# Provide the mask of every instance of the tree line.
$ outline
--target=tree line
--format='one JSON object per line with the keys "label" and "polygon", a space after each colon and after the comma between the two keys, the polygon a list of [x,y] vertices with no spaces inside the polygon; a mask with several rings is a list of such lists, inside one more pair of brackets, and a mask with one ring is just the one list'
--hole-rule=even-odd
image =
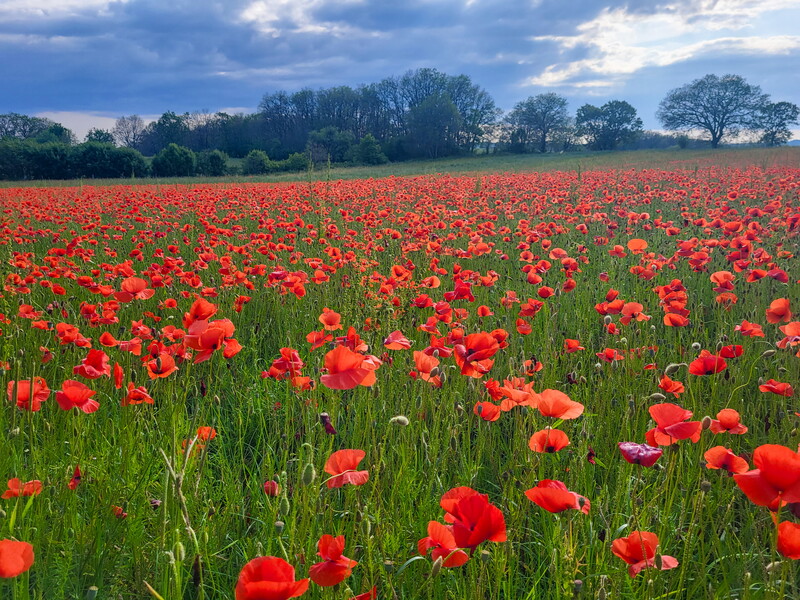
{"label": "tree line", "polygon": [[[452,76],[427,67],[363,86],[267,93],[253,114],[236,114],[199,112],[178,114],[169,110],[148,125],[137,114],[118,118],[112,131],[92,129],[80,145],[71,131],[51,120],[12,113],[0,116],[0,179],[201,175],[222,175],[237,171],[246,174],[305,169],[310,162],[369,164],[484,152],[537,152],[652,148],[707,143],[713,148],[746,132],[752,141],[771,146],[787,143],[791,136],[790,126],[798,123],[799,109],[793,102],[772,102],[768,94],[736,75],[708,75],[669,92],[658,107],[657,118],[668,133],[645,131],[635,108],[624,100],[611,100],[600,106],[584,104],[571,116],[565,96],[547,92],[520,101],[505,116],[488,93],[465,75]],[[234,168],[229,158],[243,159]]]}

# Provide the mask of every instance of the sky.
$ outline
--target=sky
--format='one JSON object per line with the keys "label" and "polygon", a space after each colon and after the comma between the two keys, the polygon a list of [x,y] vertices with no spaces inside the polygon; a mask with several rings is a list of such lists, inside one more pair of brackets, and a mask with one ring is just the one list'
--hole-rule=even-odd
{"label": "sky", "polygon": [[111,128],[118,116],[136,114],[151,119],[166,111],[254,112],[264,93],[370,83],[417,68],[432,67],[450,75],[465,74],[490,93],[499,107],[509,111],[520,100],[547,91],[567,96],[572,113],[584,103],[599,105],[614,99],[630,101],[648,129],[660,128],[654,112],[668,91],[708,74],[739,74],[778,100],[800,103],[800,0],[633,0],[626,2],[600,0],[97,0],[0,0],[0,111],[48,117],[72,129],[81,140],[90,127]]}

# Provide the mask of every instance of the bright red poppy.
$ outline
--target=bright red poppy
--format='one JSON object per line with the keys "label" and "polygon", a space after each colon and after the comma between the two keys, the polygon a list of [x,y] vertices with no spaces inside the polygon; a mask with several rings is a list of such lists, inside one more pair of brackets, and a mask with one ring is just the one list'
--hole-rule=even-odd
{"label": "bright red poppy", "polygon": [[779,524],[777,530],[777,550],[781,555],[794,560],[800,560],[800,523],[795,523],[786,521]]}
{"label": "bright red poppy", "polygon": [[546,389],[539,393],[538,409],[544,416],[561,419],[574,419],[580,416],[584,410],[584,405],[570,399],[568,395],[558,390],[552,389]]}
{"label": "bright red poppy", "polygon": [[734,475],[734,479],[739,487],[751,501],[760,506],[766,506],[775,511],[781,503],[792,502],[800,502],[800,454],[790,449],[779,445],[767,444],[757,447],[753,455],[753,462],[756,468],[748,472]]}
{"label": "bright red poppy", "polygon": [[689,373],[700,376],[716,374],[726,369],[727,365],[725,359],[720,356],[711,354],[708,350],[702,350],[698,358],[691,362],[689,366]]}
{"label": "bright red poppy", "polygon": [[449,568],[461,566],[469,560],[467,553],[457,548],[451,526],[444,525],[435,521],[430,521],[427,528],[428,536],[419,540],[417,547],[419,554],[425,555],[432,550],[432,557],[434,561],[442,557],[444,567]]}
{"label": "bright red poppy", "polygon": [[716,434],[722,433],[739,434],[743,434],[747,432],[748,428],[740,423],[740,414],[734,409],[725,408],[721,410],[716,416],[717,418],[712,420],[709,429]]}
{"label": "bright red poppy", "polygon": [[[639,531],[633,531],[629,536],[612,541],[612,553],[620,558],[630,565],[628,570],[629,576],[634,577],[645,568],[656,568],[656,550],[659,544],[659,540],[655,533]],[[660,555],[660,570],[667,570],[677,567],[679,563],[673,556]]]}
{"label": "bright red poppy", "polygon": [[320,382],[328,388],[342,390],[352,389],[359,386],[371,386],[377,381],[375,372],[382,362],[373,356],[367,356],[351,350],[347,346],[339,345],[324,356],[324,363],[327,373],[320,378]]}
{"label": "bright red poppy", "polygon": [[770,305],[768,309],[766,309],[766,317],[768,322],[773,324],[783,322],[787,322],[791,321],[792,315],[789,300],[785,298],[781,298],[773,301]]}
{"label": "bright red poppy", "polygon": [[309,578],[295,581],[295,570],[291,565],[281,558],[269,556],[255,558],[247,563],[241,570],[235,590],[235,600],[285,600],[301,596],[307,591],[309,584]]}
{"label": "bright red poppy", "polygon": [[75,408],[87,414],[95,412],[99,407],[99,403],[92,398],[97,392],[79,381],[71,380],[67,380],[62,383],[62,388],[56,392],[56,401],[63,410],[68,410]]}
{"label": "bright red poppy", "polygon": [[351,575],[352,569],[359,563],[344,556],[345,537],[341,535],[336,537],[326,534],[318,540],[318,554],[324,561],[313,565],[308,569],[311,580],[318,585],[324,587],[330,587],[338,584]]}
{"label": "bright red poppy", "polygon": [[564,511],[573,509],[588,514],[591,506],[589,500],[582,496],[568,490],[565,484],[560,481],[547,479],[539,481],[537,486],[526,491],[525,493],[529,500],[530,500],[542,508],[552,513],[559,513]]}
{"label": "bright red poppy", "polygon": [[779,382],[773,379],[772,378],[759,386],[759,391],[767,393],[767,392],[786,397],[791,397],[795,391],[789,383]]}
{"label": "bright red poppy", "polygon": [[370,476],[368,471],[357,471],[358,466],[365,456],[365,451],[358,449],[344,449],[336,451],[330,455],[325,464],[324,471],[333,476],[325,482],[328,488],[336,488],[341,487],[346,484],[361,485],[366,484]]}
{"label": "bright red poppy", "polygon": [[31,380],[9,381],[7,387],[7,394],[10,402],[15,402],[18,409],[27,410],[34,412],[39,411],[41,407],[41,403],[47,400],[51,392],[44,378],[36,376]]}
{"label": "bright red poppy", "polygon": [[73,373],[88,379],[96,379],[105,376],[111,376],[111,368],[108,355],[101,350],[95,349],[91,349],[80,365],[73,367]]}
{"label": "bright red poppy", "polygon": [[25,497],[34,496],[40,494],[43,488],[41,480],[33,480],[28,482],[22,483],[19,478],[13,478],[7,481],[8,488],[2,495],[2,499],[9,499],[15,497]]}
{"label": "bright red poppy", "polygon": [[569,439],[567,435],[562,430],[548,428],[537,432],[533,434],[529,441],[529,448],[535,452],[544,453],[554,453],[561,450],[570,444]]}
{"label": "bright red poppy", "polygon": [[649,412],[657,426],[646,433],[647,442],[652,446],[669,446],[680,440],[689,439],[695,444],[699,441],[702,428],[701,421],[687,421],[693,413],[675,404],[667,403],[655,404],[649,408]]}
{"label": "bright red poppy", "polygon": [[17,541],[3,538],[0,542],[0,577],[5,578],[12,578],[16,577],[30,569],[34,562],[34,555],[33,546],[27,542]]}

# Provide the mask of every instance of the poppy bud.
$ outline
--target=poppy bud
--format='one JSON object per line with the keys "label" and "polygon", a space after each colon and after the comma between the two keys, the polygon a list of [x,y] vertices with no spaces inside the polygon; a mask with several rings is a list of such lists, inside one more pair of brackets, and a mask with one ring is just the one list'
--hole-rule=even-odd
{"label": "poppy bud", "polygon": [[199,588],[202,580],[202,560],[201,555],[197,554],[194,559],[192,567],[192,581],[195,588]]}
{"label": "poppy bud", "polygon": [[430,574],[431,579],[437,576],[441,570],[443,562],[442,556],[439,556],[433,563]]}
{"label": "poppy bud", "polygon": [[760,386],[764,384],[764,379],[763,377],[759,377],[758,382],[759,386]]}
{"label": "poppy bud", "polygon": [[602,364],[598,362],[599,363],[595,363],[594,368],[597,370],[602,370],[603,366]]}
{"label": "poppy bud", "polygon": [[205,397],[207,393],[207,389],[206,384],[204,379],[201,379],[200,386],[200,391],[201,397]]}
{"label": "poppy bud", "polygon": [[367,519],[363,519],[360,524],[362,534],[365,538],[369,538],[371,533],[371,522]]}
{"label": "poppy bud", "polygon": [[702,480],[700,484],[700,488],[702,492],[706,493],[710,491],[711,487],[712,487],[710,482],[706,480]]}
{"label": "poppy bud", "polygon": [[700,343],[696,342],[694,342],[691,347],[694,351],[698,351],[701,350],[702,347]]}
{"label": "poppy bud", "polygon": [[583,581],[579,579],[577,579],[573,581],[573,594],[577,597],[581,592],[583,588]]}
{"label": "poppy bud", "polygon": [[430,377],[433,378],[438,376],[442,373],[441,369],[437,366],[430,370]]}
{"label": "poppy bud", "polygon": [[776,561],[774,562],[770,562],[770,563],[766,565],[765,569],[768,573],[772,573],[772,572],[777,570],[781,567],[783,563],[780,561]]}
{"label": "poppy bud", "polygon": [[613,319],[611,315],[605,315],[604,318],[604,324],[607,325],[611,324],[613,321]]}
{"label": "poppy bud", "polygon": [[709,416],[704,416],[701,422],[702,430],[706,430],[709,429],[712,423],[712,418]]}
{"label": "poppy bud", "polygon": [[316,472],[313,464],[309,463],[305,465],[305,467],[302,476],[302,482],[306,485],[310,485],[315,480],[316,476]]}
{"label": "poppy bud", "polygon": [[408,418],[402,415],[397,415],[399,416],[392,417],[389,421],[390,424],[395,424],[401,426],[406,426],[410,424]]}
{"label": "poppy bud", "polygon": [[660,393],[652,393],[648,398],[648,399],[653,401],[660,402],[664,401],[666,398],[666,396]]}
{"label": "poppy bud", "polygon": [[283,515],[288,515],[290,508],[290,504],[287,496],[285,495],[281,497],[279,508],[279,513]]}
{"label": "poppy bud", "polygon": [[285,523],[284,522],[279,520],[274,523],[275,530],[278,535],[282,534],[283,531],[285,527]]}
{"label": "poppy bud", "polygon": [[670,376],[677,372],[678,370],[682,365],[678,363],[669,363],[663,372],[667,375]]}
{"label": "poppy bud", "polygon": [[772,349],[768,349],[761,354],[761,358],[767,358],[771,357],[776,354],[776,350]]}

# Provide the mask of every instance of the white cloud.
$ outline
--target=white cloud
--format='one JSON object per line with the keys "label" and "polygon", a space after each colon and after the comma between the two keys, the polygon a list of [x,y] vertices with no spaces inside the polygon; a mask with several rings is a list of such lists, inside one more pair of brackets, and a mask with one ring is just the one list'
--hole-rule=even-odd
{"label": "white cloud", "polygon": [[[275,36],[280,35],[282,31],[279,27],[280,23],[288,22],[292,24],[291,31],[298,33],[311,33],[332,35],[338,37],[355,33],[358,29],[342,23],[326,22],[315,22],[311,17],[313,10],[324,5],[326,0],[255,0],[242,10],[239,15],[240,21],[255,26],[258,31],[264,34]],[[342,4],[361,4],[364,0],[337,0]]]}
{"label": "white cloud", "polygon": [[537,42],[555,42],[563,52],[585,49],[589,56],[578,60],[559,62],[548,66],[540,73],[526,80],[524,84],[548,87],[564,86],[577,87],[595,87],[605,80],[609,86],[646,67],[665,66],[706,55],[721,53],[770,55],[785,54],[800,49],[800,37],[793,35],[726,35],[722,34],[753,29],[753,20],[761,14],[798,5],[788,0],[768,0],[760,2],[749,0],[703,0],[691,6],[666,5],[659,12],[650,14],[629,13],[625,8],[606,9],[596,18],[578,26],[576,34],[569,36],[538,36],[530,39]]}
{"label": "white cloud", "polygon": [[104,13],[111,4],[128,2],[126,0],[4,0],[0,5],[0,15],[5,18],[50,17],[62,17],[66,15],[77,14],[89,12]]}
{"label": "white cloud", "polygon": [[[65,111],[46,111],[35,114],[39,117],[47,118],[64,126],[73,131],[79,142],[82,142],[90,129],[95,128],[108,130],[112,130],[118,117],[123,115],[113,116],[107,113],[96,113]],[[146,124],[157,119],[159,115],[140,115]]]}

